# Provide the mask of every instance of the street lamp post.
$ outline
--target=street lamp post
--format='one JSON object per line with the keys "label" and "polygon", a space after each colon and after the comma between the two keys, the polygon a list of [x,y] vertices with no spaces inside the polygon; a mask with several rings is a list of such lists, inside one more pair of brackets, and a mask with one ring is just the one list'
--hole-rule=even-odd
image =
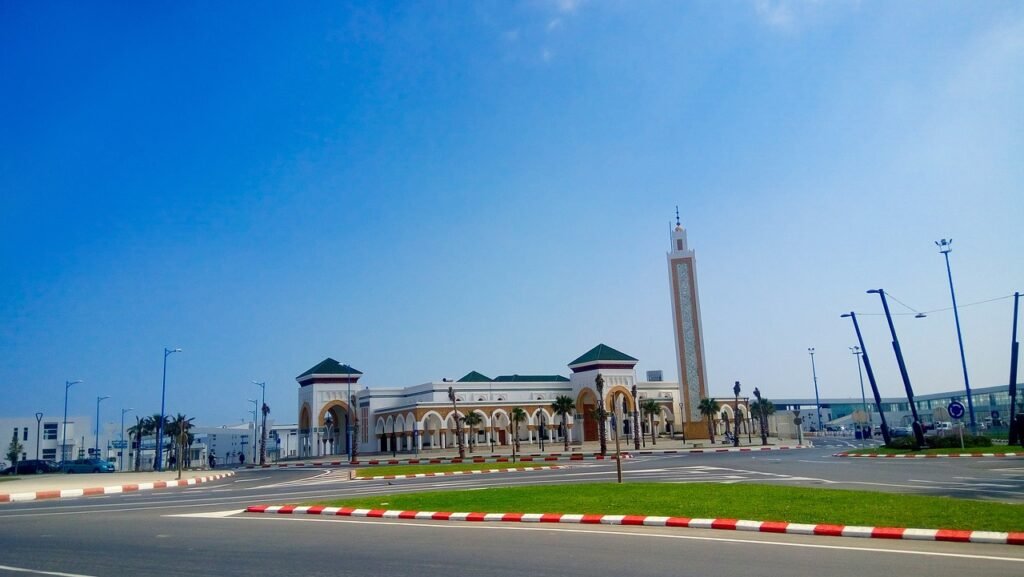
{"label": "street lamp post", "polygon": [[890,442],[889,428],[886,421],[885,414],[880,395],[869,358],[856,317],[855,313],[851,311],[850,313],[841,315],[842,319],[848,317],[852,320],[859,343],[860,352],[860,356],[872,390],[876,408],[880,415],[880,419],[881,423],[880,427],[884,442],[887,446]]}
{"label": "street lamp post", "polygon": [[[869,432],[872,424],[871,414],[868,410],[866,403],[866,398],[863,379],[863,372],[861,368],[860,356],[862,354],[859,346],[856,345],[849,348],[852,354],[856,357],[858,369],[858,373],[861,393],[862,395],[862,410],[867,414]],[[862,433],[862,440],[864,437]]]}
{"label": "street lamp post", "polygon": [[253,418],[253,432],[252,455],[252,463],[255,464],[257,459],[255,438],[257,429],[257,416],[259,405],[258,407],[259,399],[246,399],[253,404],[253,409],[249,410]]}
{"label": "street lamp post", "polygon": [[538,426],[539,448],[542,453],[544,450],[545,430],[545,426],[544,413],[542,409],[538,413]]}
{"label": "street lamp post", "polygon": [[66,381],[65,386],[64,415],[62,426],[61,460],[62,463],[67,460],[66,438],[67,416],[68,395],[68,391],[72,385],[83,382],[80,380],[75,380],[73,381]]}
{"label": "street lamp post", "polygon": [[[351,460],[352,456],[352,447],[354,440],[352,433],[352,417],[354,410],[350,402],[348,415],[346,417],[346,454]],[[347,396],[348,399],[353,398],[351,392],[351,386],[352,382],[351,377],[351,367],[345,364],[346,370]]]}
{"label": "street lamp post", "polygon": [[967,399],[969,416],[969,423],[972,434],[976,434],[976,423],[974,407],[969,381],[958,311],[956,301],[949,260],[949,254],[951,250],[952,239],[941,239],[934,243],[939,247],[940,253],[944,254],[951,294],[960,355]]}
{"label": "street lamp post", "polygon": [[[43,412],[36,412],[35,415],[37,422],[37,431],[36,454],[36,460],[39,460],[40,446],[40,436],[41,420],[43,416]],[[1012,420],[1012,414],[1011,417]]]}
{"label": "street lamp post", "polygon": [[98,458],[100,454],[98,440],[99,442],[99,433],[100,423],[99,410],[100,402],[110,398],[109,396],[98,396],[96,406],[96,417],[95,434],[94,455]]}
{"label": "street lamp post", "polygon": [[912,429],[914,433],[915,443],[918,448],[924,445],[924,439],[922,426],[919,417],[910,380],[891,316],[891,315],[883,289],[873,289],[866,292],[870,294],[879,294],[882,302],[884,311],[891,334],[893,339],[892,344],[900,371],[901,376],[911,409],[914,422]]}
{"label": "street lamp post", "polygon": [[1018,418],[1016,414],[1017,381],[1017,375],[1019,344],[1017,340],[1018,309],[1020,293],[1015,291],[1014,296],[1014,304],[1013,321],[1011,343],[1011,355],[1009,385],[1009,398],[1010,406],[1009,411],[1010,421],[1008,437],[1009,446],[1017,443],[1021,436],[1022,432],[1019,427]]}
{"label": "street lamp post", "polygon": [[812,372],[816,403],[816,410],[818,425],[818,434],[820,435],[823,430],[823,426],[821,414],[821,408],[818,384],[816,374],[816,368],[814,359],[815,349],[812,347],[807,349],[810,355],[812,366]]}
{"label": "street lamp post", "polygon": [[121,408],[121,419],[119,451],[120,451],[118,462],[120,471],[124,471],[124,451],[125,447],[124,438],[124,418],[125,414],[134,410],[133,408]]}
{"label": "street lamp post", "polygon": [[355,405],[356,399],[354,395],[350,395],[349,399],[350,401],[350,409],[352,412],[354,417],[352,421],[352,440],[350,458],[350,463],[355,463],[358,455],[358,442],[357,442],[359,427],[358,415],[352,407]]}
{"label": "street lamp post", "polygon": [[452,403],[453,407],[453,418],[455,422],[456,432],[456,437],[459,455],[460,460],[465,458],[465,451],[461,428],[461,419],[459,418],[454,390],[452,386],[448,386],[448,396]]}
{"label": "street lamp post", "polygon": [[736,380],[733,389],[735,399],[734,408],[734,414],[733,441],[734,447],[739,447],[738,427],[739,423],[738,400],[738,396],[741,389],[740,382]]}
{"label": "street lamp post", "polygon": [[633,401],[633,422],[632,426],[633,430],[634,449],[639,451],[641,447],[641,441],[642,433],[639,422],[640,420],[640,407],[639,403],[637,385],[633,383],[631,390]]}
{"label": "street lamp post", "polygon": [[[265,437],[266,433],[265,428],[265,422],[260,430],[260,442],[259,465],[264,465],[266,457]],[[254,384],[258,386],[262,389],[262,402],[261,409],[265,404],[265,396],[266,382],[250,381]]]}
{"label": "street lamp post", "polygon": [[166,384],[167,358],[170,354],[181,352],[181,348],[169,349],[164,347],[163,372],[161,398],[161,405],[160,420],[157,424],[156,455],[154,466],[155,471],[163,471],[163,439],[164,423],[166,418],[165,413]]}

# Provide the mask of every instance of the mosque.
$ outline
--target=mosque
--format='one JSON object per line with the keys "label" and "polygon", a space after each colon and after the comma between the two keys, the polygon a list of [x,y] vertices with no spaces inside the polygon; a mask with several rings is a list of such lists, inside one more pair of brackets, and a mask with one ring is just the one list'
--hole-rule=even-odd
{"label": "mosque", "polygon": [[[521,443],[531,444],[544,441],[577,443],[599,440],[599,420],[594,417],[599,400],[598,375],[604,381],[599,396],[611,418],[605,420],[609,440],[616,426],[619,434],[630,439],[638,430],[649,436],[652,423],[655,434],[684,434],[689,439],[707,439],[708,427],[697,405],[707,394],[707,380],[694,251],[688,248],[686,230],[680,223],[677,210],[676,225],[670,232],[671,245],[667,257],[679,383],[666,382],[653,370],[645,381],[638,381],[635,372],[636,358],[601,343],[568,362],[569,376],[515,374],[490,377],[474,370],[455,381],[444,380],[399,388],[370,388],[360,385],[361,371],[328,357],[298,376],[298,456],[348,455],[354,447],[359,453],[390,452],[413,452],[457,446],[457,431],[465,443],[509,445],[517,431]],[[576,409],[563,428],[562,418],[554,413],[551,405],[560,395],[573,399]],[[642,403],[655,400],[658,410],[651,419],[640,413]],[[516,408],[524,410],[527,419],[514,426],[511,415]],[[480,416],[479,423],[467,427],[462,418],[473,412]],[[739,410],[745,412],[745,398]]]}

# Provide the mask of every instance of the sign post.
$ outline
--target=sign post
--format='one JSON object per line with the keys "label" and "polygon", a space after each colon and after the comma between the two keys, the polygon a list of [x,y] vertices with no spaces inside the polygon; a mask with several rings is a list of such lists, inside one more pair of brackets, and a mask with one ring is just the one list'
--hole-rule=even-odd
{"label": "sign post", "polygon": [[965,411],[964,405],[956,400],[948,404],[947,411],[950,417],[957,421],[957,426],[959,433],[961,449],[964,449],[963,430],[963,424],[961,421],[964,415]]}

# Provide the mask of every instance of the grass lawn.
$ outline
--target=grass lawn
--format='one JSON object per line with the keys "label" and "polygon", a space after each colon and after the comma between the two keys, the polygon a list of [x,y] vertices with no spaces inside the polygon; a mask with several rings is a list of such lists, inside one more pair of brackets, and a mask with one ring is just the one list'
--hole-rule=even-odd
{"label": "grass lawn", "polygon": [[734,518],[750,520],[849,525],[1013,531],[1024,531],[1024,504],[1009,504],[940,497],[769,485],[700,483],[685,484],[641,483],[623,484],[602,483],[546,486],[491,488],[480,490],[400,494],[336,500],[306,504],[378,509],[461,512],[614,514],[650,515],[698,518]]}
{"label": "grass lawn", "polygon": [[941,454],[988,453],[1024,453],[1024,447],[1019,446],[997,445],[988,447],[970,447],[963,449],[957,448],[940,448],[926,449],[919,451],[914,451],[906,449],[893,449],[885,447],[881,447],[870,449],[861,449],[846,451],[847,454],[865,455],[866,454]]}
{"label": "grass lawn", "polygon": [[0,476],[0,482],[11,481],[17,480],[20,477],[14,476]]}
{"label": "grass lawn", "polygon": [[356,475],[360,477],[367,477],[389,475],[401,475],[444,472],[498,469],[506,469],[527,467],[550,466],[551,463],[538,462],[516,463],[505,462],[497,463],[471,463],[431,464],[375,466],[357,469]]}

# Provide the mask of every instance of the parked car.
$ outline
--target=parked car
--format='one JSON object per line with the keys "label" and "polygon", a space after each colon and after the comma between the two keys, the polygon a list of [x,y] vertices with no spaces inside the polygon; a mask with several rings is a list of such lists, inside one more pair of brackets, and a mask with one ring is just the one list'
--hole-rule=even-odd
{"label": "parked car", "polygon": [[98,458],[81,458],[63,464],[62,469],[67,473],[111,473],[115,471],[114,463]]}
{"label": "parked car", "polygon": [[913,430],[909,427],[895,427],[891,429],[890,434],[891,437],[908,437],[913,436]]}
{"label": "parked car", "polygon": [[5,475],[17,475],[50,473],[59,471],[60,469],[56,462],[48,460],[24,460],[10,467],[0,470],[0,474]]}

